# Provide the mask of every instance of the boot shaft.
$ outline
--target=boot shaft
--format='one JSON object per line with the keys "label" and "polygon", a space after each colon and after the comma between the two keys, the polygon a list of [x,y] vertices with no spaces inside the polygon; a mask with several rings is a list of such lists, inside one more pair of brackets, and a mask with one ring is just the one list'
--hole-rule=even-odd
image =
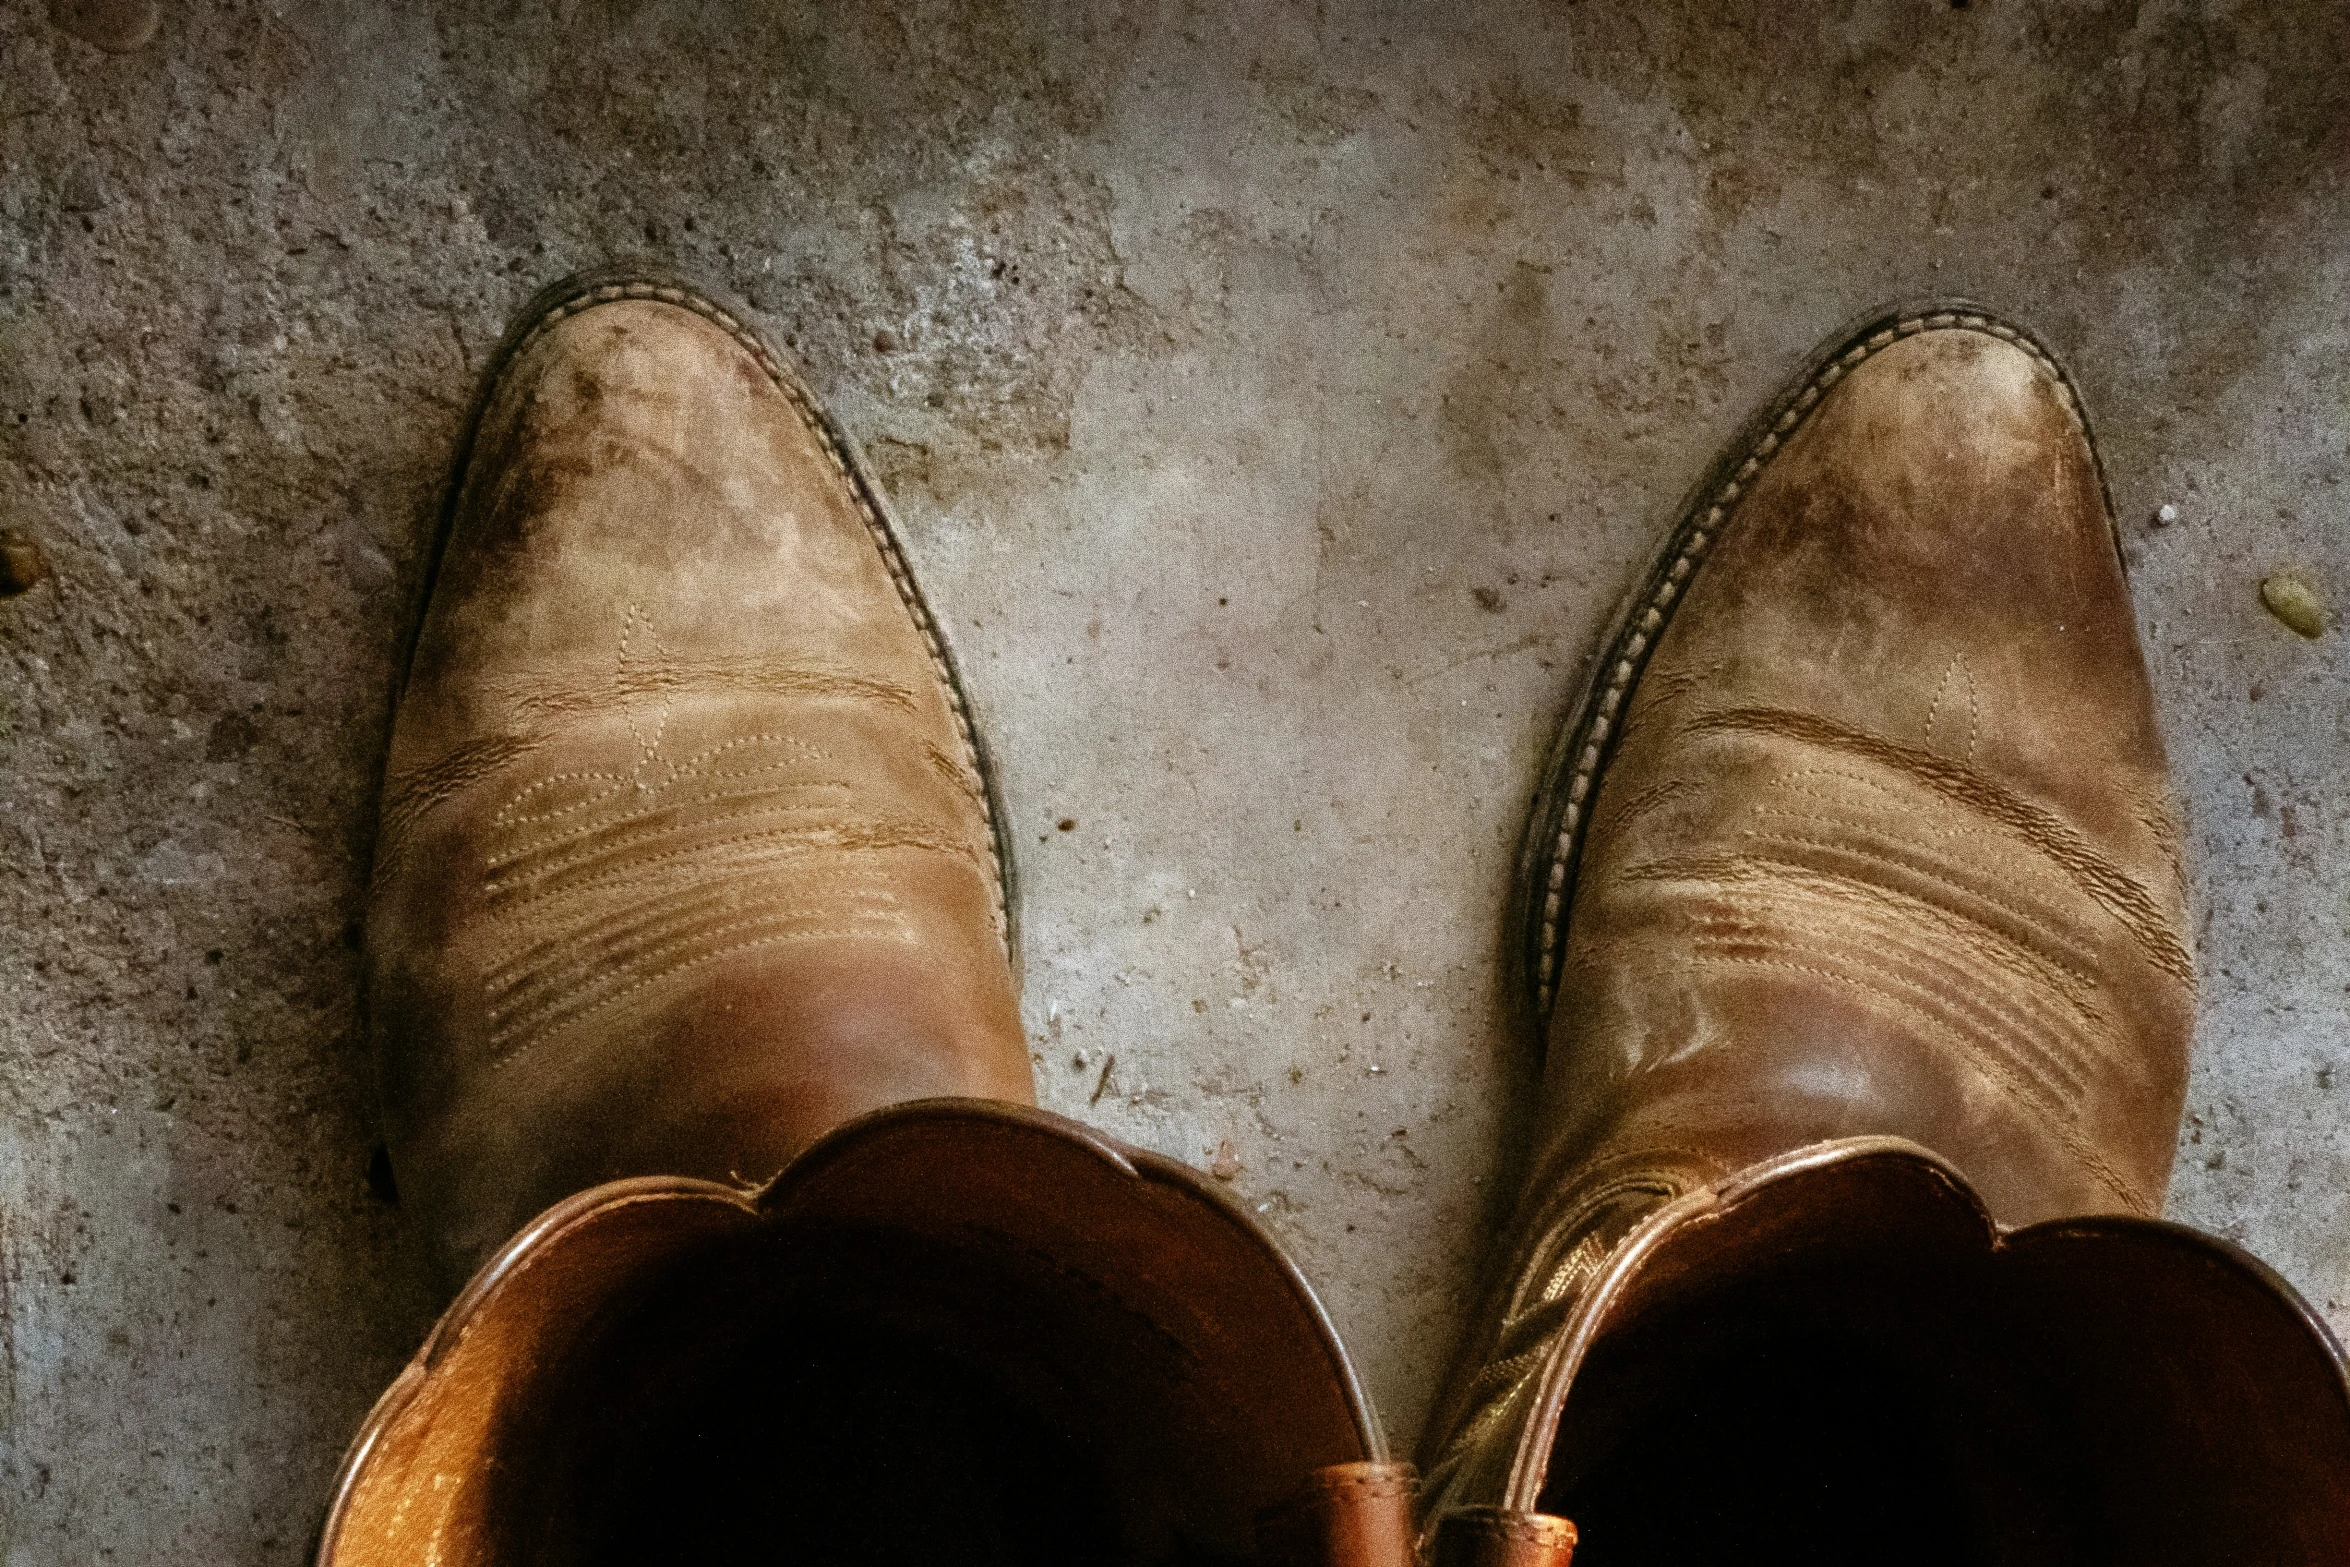
{"label": "boot shaft", "polygon": [[760,1192],[657,1176],[586,1192],[543,1215],[478,1276],[368,1422],[347,1461],[318,1559],[321,1567],[429,1560],[470,1567],[753,1558],[780,1548],[818,1560],[1217,1564],[1256,1559],[1258,1531],[1296,1566],[1405,1567],[1409,1470],[1390,1463],[1356,1378],[1308,1286],[1254,1226],[1185,1166],[1124,1148],[1041,1111],[944,1100],[880,1113],[831,1136]]}
{"label": "boot shaft", "polygon": [[1428,1544],[1440,1562],[1485,1541],[1500,1521],[1571,1517],[1592,1558],[1611,1563],[1915,1561],[1946,1564],[2252,1561],[2317,1565],[2350,1558],[2350,1390],[2331,1334],[2292,1290],[2236,1247],[2178,1226],[2124,1216],[2092,1216],[2004,1232],[1954,1169],[1923,1149],[1891,1139],[1857,1139],[1799,1151],[1629,1213],[1621,1206],[1594,1214],[1579,1257],[1503,1305],[1501,1342],[1428,1476]]}

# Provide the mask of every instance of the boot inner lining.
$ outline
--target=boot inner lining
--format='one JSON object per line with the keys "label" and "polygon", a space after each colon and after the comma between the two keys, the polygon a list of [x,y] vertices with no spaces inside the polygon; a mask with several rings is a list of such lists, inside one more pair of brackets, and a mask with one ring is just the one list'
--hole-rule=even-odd
{"label": "boot inner lining", "polygon": [[515,1399],[485,1513],[497,1538],[484,1560],[547,1567],[620,1567],[648,1561],[731,1564],[772,1559],[852,1564],[1140,1564],[1207,1567],[1243,1559],[1229,1536],[1231,1477],[1218,1472],[1219,1429],[1248,1413],[1168,1334],[1128,1308],[1106,1287],[1039,1258],[867,1226],[798,1225],[738,1238],[662,1269],[649,1288],[616,1296],[566,1349],[558,1374],[533,1377],[528,1399]]}
{"label": "boot inner lining", "polygon": [[1903,1561],[1921,1567],[2126,1567],[2228,1560],[2318,1564],[2350,1559],[2350,1432],[2341,1367],[2324,1341],[2250,1262],[2191,1232],[2135,1218],[2092,1218],[2039,1227],[1997,1240],[1920,1160],[1859,1161],[1760,1189],[1669,1239],[1614,1303],[1566,1400],[1540,1506],[1577,1522],[1576,1567],[1794,1567]]}

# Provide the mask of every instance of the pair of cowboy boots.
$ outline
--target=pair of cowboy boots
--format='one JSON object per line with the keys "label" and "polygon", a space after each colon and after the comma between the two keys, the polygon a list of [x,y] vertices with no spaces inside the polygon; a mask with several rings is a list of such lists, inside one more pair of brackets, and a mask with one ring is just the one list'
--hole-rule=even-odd
{"label": "pair of cowboy boots", "polygon": [[2175,824],[2100,473],[2069,383],[2028,337],[1965,310],[1888,316],[1820,358],[1702,488],[1613,640],[1549,767],[1519,877],[1524,983],[1549,1049],[1536,1150],[1415,1496],[1310,1289],[1269,1240],[1193,1171],[1033,1108],[999,814],[949,656],[854,449],[743,314],[668,276],[632,270],[570,281],[540,296],[498,354],[463,457],[389,761],[368,927],[369,991],[399,1189],[464,1291],[368,1420],[344,1466],[317,1558],[336,1567],[669,1561],[1508,1564],[1624,1563],[2350,1561],[2350,1401],[2333,1341],[2287,1287],[2232,1247],[2156,1221],[2181,1106],[2192,993]]}

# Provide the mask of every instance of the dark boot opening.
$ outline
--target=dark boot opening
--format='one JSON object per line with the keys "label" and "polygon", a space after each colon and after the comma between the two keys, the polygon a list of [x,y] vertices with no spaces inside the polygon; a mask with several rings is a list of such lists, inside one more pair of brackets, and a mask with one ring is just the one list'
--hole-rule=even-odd
{"label": "dark boot opening", "polygon": [[2036,1492],[2065,1473],[2046,1410],[1970,1342],[1974,1326],[1906,1290],[1848,1277],[1765,1299],[1746,1298],[1652,1323],[1593,1365],[1541,1507],[1574,1518],[1582,1534],[1577,1567],[1856,1566],[1897,1561],[1916,1567],[1984,1567],[2081,1560]]}
{"label": "dark boot opening", "polygon": [[1042,1113],[969,1100],[888,1111],[834,1136],[759,1195],[663,1176],[599,1187],[549,1211],[478,1276],[362,1429],[324,1533],[324,1559],[343,1567],[636,1567],[637,1563],[1100,1564],[1104,1567],[1221,1567],[1254,1559],[1261,1518],[1296,1495],[1316,1471],[1379,1457],[1348,1367],[1310,1293],[1274,1249],[1192,1172],[1152,1155],[1123,1152]]}
{"label": "dark boot opening", "polygon": [[671,1370],[657,1350],[634,1369],[613,1368],[629,1389],[630,1419],[602,1423],[610,1441],[580,1456],[581,1564],[633,1567],[646,1562],[733,1564],[769,1559],[783,1546],[798,1560],[880,1567],[958,1560],[981,1567],[1112,1562],[1118,1557],[1099,1467],[1079,1432],[992,1377],[913,1336],[851,1317],[805,1312],[775,1319],[761,1338],[725,1357]]}
{"label": "dark boot opening", "polygon": [[1188,1451],[1206,1428],[1186,1357],[1112,1297],[1018,1255],[961,1249],[876,1229],[814,1227],[771,1231],[674,1264],[602,1310],[536,1404],[516,1408],[491,1514],[501,1520],[500,1559],[546,1567],[633,1567],[648,1561],[710,1567],[779,1558],[857,1567],[925,1567],[940,1560],[1040,1567],[1194,1567],[1231,1560],[1189,1533],[1198,1458]]}
{"label": "dark boot opening", "polygon": [[2265,1270],[2221,1243],[2154,1221],[2094,1217],[2000,1237],[1925,1164],[1892,1158],[1851,1162],[1765,1185],[1672,1236],[1616,1296],[1567,1395],[1539,1508],[1577,1522],[1576,1567],[1828,1567],[1896,1561],[1922,1567],[2136,1567],[2238,1560],[2312,1567],[2342,1561],[2350,1529],[2341,1483],[2350,1461],[2342,1365],[2325,1334]]}

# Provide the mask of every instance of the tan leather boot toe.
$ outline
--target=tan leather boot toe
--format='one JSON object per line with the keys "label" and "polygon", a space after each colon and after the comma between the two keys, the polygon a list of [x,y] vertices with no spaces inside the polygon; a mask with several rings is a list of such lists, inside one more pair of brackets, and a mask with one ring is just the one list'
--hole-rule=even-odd
{"label": "tan leather boot toe", "polygon": [[2194,975],[2165,763],[2099,467],[2073,388],[2042,347],[1973,307],[1955,306],[1889,314],[1834,342],[1742,437],[1690,504],[1557,744],[1521,862],[1519,953],[1548,1056],[1530,1171],[1462,1366],[1431,1422],[1429,1541],[1442,1559],[1563,1563],[1580,1525],[1588,1562],[2081,1561],[2339,1561],[2350,1543],[2350,1412],[2337,1349],[2292,1291],[2227,1245],[2158,1222],[2185,1084]]}
{"label": "tan leather boot toe", "polygon": [[1903,1134],[1955,1161],[2004,1221],[2159,1209],[2171,1162],[2192,1021],[2193,972],[2163,751],[2098,467],[2067,383],[2022,336],[1948,324],[1866,341],[1822,370],[1815,405],[1784,410],[1696,516],[1618,651],[1565,780],[1564,820],[1549,839],[1532,958],[1548,1000],[1552,1134],[1578,1163],[1685,1146],[1711,1172],[1837,1135]]}
{"label": "tan leather boot toe", "polygon": [[979,754],[945,649],[895,543],[879,496],[797,375],[735,314],[683,285],[643,276],[557,285],[526,314],[495,367],[462,472],[391,744],[367,930],[368,988],[395,1176],[458,1278],[542,1207],[594,1183],[639,1173],[762,1180],[842,1120],[897,1100],[949,1094],[1027,1101],[1033,1092],[1008,949],[1006,891]]}

